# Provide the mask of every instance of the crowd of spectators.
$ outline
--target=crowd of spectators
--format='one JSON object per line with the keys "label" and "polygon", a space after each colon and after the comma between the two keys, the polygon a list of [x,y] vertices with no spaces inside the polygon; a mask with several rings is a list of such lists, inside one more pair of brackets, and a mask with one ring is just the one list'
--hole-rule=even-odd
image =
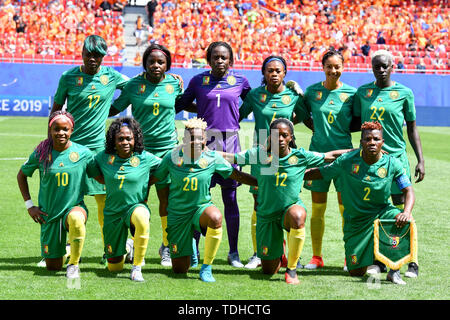
{"label": "crowd of spectators", "polygon": [[80,56],[83,43],[86,37],[93,34],[97,34],[103,37],[107,42],[109,56],[118,56],[125,47],[122,18],[121,11],[128,1],[109,1],[109,7],[104,3],[108,1],[85,0],[81,1],[75,0],[70,1],[58,0],[28,1],[24,0],[18,1],[5,0],[0,2],[0,54],[51,56],[55,57]]}
{"label": "crowd of spectators", "polygon": [[[391,50],[396,58],[396,64],[406,69],[416,69],[416,65],[425,65],[426,69],[448,69],[450,52],[448,45],[448,32],[450,25],[448,0],[410,0],[406,1],[392,0],[366,0],[362,1],[342,0],[200,0],[192,1],[170,0],[149,1],[147,9],[148,21],[140,21],[150,26],[144,38],[136,36],[136,45],[146,45],[153,42],[165,45],[174,55],[173,60],[175,64],[188,66],[205,64],[205,50],[212,41],[226,41],[232,46],[236,56],[236,65],[260,65],[265,57],[271,54],[282,55],[291,66],[313,65],[319,68],[322,54],[330,48],[340,49],[349,65],[369,69],[370,53],[379,48]],[[29,53],[67,55],[80,54],[83,39],[90,34],[98,34],[107,40],[110,55],[120,55],[125,47],[121,10],[127,4],[126,0],[100,0],[68,1],[64,0],[24,1],[0,0],[0,53]]]}
{"label": "crowd of spectators", "polygon": [[[416,1],[377,0],[365,1],[337,0],[279,0],[209,1],[205,0],[189,1],[162,0],[154,13],[154,27],[148,41],[156,41],[168,47],[171,52],[175,53],[175,62],[187,64],[204,59],[205,49],[210,42],[220,40],[230,42],[236,54],[237,63],[259,65],[268,54],[279,54],[286,58],[289,64],[294,66],[313,61],[318,65],[324,52],[331,47],[341,50],[347,62],[368,67],[370,51],[376,48],[384,48],[392,51],[398,60],[408,58],[423,58],[429,62],[437,56],[448,61],[446,44],[448,43],[449,13],[448,2],[444,0]],[[412,60],[407,66],[414,69],[416,62]]]}

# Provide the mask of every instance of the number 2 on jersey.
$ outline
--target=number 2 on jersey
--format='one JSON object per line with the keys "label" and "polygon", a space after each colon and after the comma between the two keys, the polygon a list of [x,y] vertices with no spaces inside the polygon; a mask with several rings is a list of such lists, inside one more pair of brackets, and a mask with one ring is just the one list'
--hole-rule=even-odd
{"label": "number 2 on jersey", "polygon": [[[377,108],[376,106],[372,106],[369,108],[373,111],[370,117],[371,120],[384,120],[383,116],[386,108],[382,107]],[[379,111],[379,115],[377,115],[377,111]]]}
{"label": "number 2 on jersey", "polygon": [[370,201],[369,195],[371,191],[372,190],[368,187],[366,187],[364,188],[365,196],[363,198],[364,201]]}

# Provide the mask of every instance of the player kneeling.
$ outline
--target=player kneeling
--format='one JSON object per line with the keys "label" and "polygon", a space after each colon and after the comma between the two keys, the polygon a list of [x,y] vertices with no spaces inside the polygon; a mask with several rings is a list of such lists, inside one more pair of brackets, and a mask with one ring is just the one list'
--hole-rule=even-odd
{"label": "player kneeling", "polygon": [[[367,270],[374,262],[374,220],[379,219],[395,219],[398,226],[402,227],[409,221],[414,224],[411,213],[415,200],[414,192],[409,179],[404,173],[401,163],[395,158],[380,151],[384,142],[382,125],[377,122],[365,122],[361,127],[361,150],[356,150],[343,155],[331,164],[322,168],[316,168],[309,170],[305,173],[305,179],[311,180],[316,179],[328,179],[341,178],[343,183],[342,198],[344,206],[344,232],[345,252],[348,270],[351,276],[363,276]],[[391,186],[394,181],[405,196],[405,206],[403,211],[392,205],[389,201]],[[396,284],[406,284],[401,278],[399,270],[390,269],[386,279]]]}

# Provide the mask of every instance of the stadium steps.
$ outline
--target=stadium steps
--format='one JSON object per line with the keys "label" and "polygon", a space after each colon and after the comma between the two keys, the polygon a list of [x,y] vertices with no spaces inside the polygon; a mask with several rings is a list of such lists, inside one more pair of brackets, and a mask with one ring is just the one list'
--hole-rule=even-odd
{"label": "stadium steps", "polygon": [[123,64],[125,66],[132,66],[134,65],[133,61],[138,49],[142,54],[147,46],[146,43],[139,47],[136,46],[136,39],[134,35],[137,17],[141,15],[145,23],[147,23],[147,15],[144,6],[131,6],[127,5],[124,10],[123,14],[124,26],[124,35],[126,47],[125,49],[124,56],[125,60]]}

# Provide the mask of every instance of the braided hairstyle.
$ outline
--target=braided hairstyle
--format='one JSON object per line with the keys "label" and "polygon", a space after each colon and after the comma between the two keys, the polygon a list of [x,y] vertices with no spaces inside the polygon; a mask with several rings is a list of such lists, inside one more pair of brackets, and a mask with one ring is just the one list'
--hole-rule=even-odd
{"label": "braided hairstyle", "polygon": [[133,134],[135,143],[133,151],[140,154],[144,149],[144,142],[143,133],[139,123],[135,119],[131,117],[125,117],[121,118],[118,118],[111,123],[106,134],[105,153],[110,154],[116,154],[115,142],[116,136],[120,130],[123,126],[127,126]]}
{"label": "braided hairstyle", "polygon": [[[269,131],[270,133],[277,128],[277,125],[281,123],[286,125],[289,129],[290,132],[292,136],[292,139],[289,144],[289,147],[292,148],[296,149],[297,147],[295,140],[294,130],[294,126],[292,122],[289,119],[285,118],[277,118],[272,121],[270,125]],[[270,151],[270,136],[269,134],[268,141],[268,151]]]}
{"label": "braided hairstyle", "polygon": [[74,127],[74,118],[68,111],[59,110],[54,112],[50,115],[48,120],[47,135],[47,139],[43,140],[36,146],[35,151],[38,158],[39,156],[39,163],[43,163],[44,175],[53,162],[53,160],[51,156],[53,148],[53,142],[51,134],[51,124],[54,118],[58,116],[65,116],[70,119],[73,127]]}

